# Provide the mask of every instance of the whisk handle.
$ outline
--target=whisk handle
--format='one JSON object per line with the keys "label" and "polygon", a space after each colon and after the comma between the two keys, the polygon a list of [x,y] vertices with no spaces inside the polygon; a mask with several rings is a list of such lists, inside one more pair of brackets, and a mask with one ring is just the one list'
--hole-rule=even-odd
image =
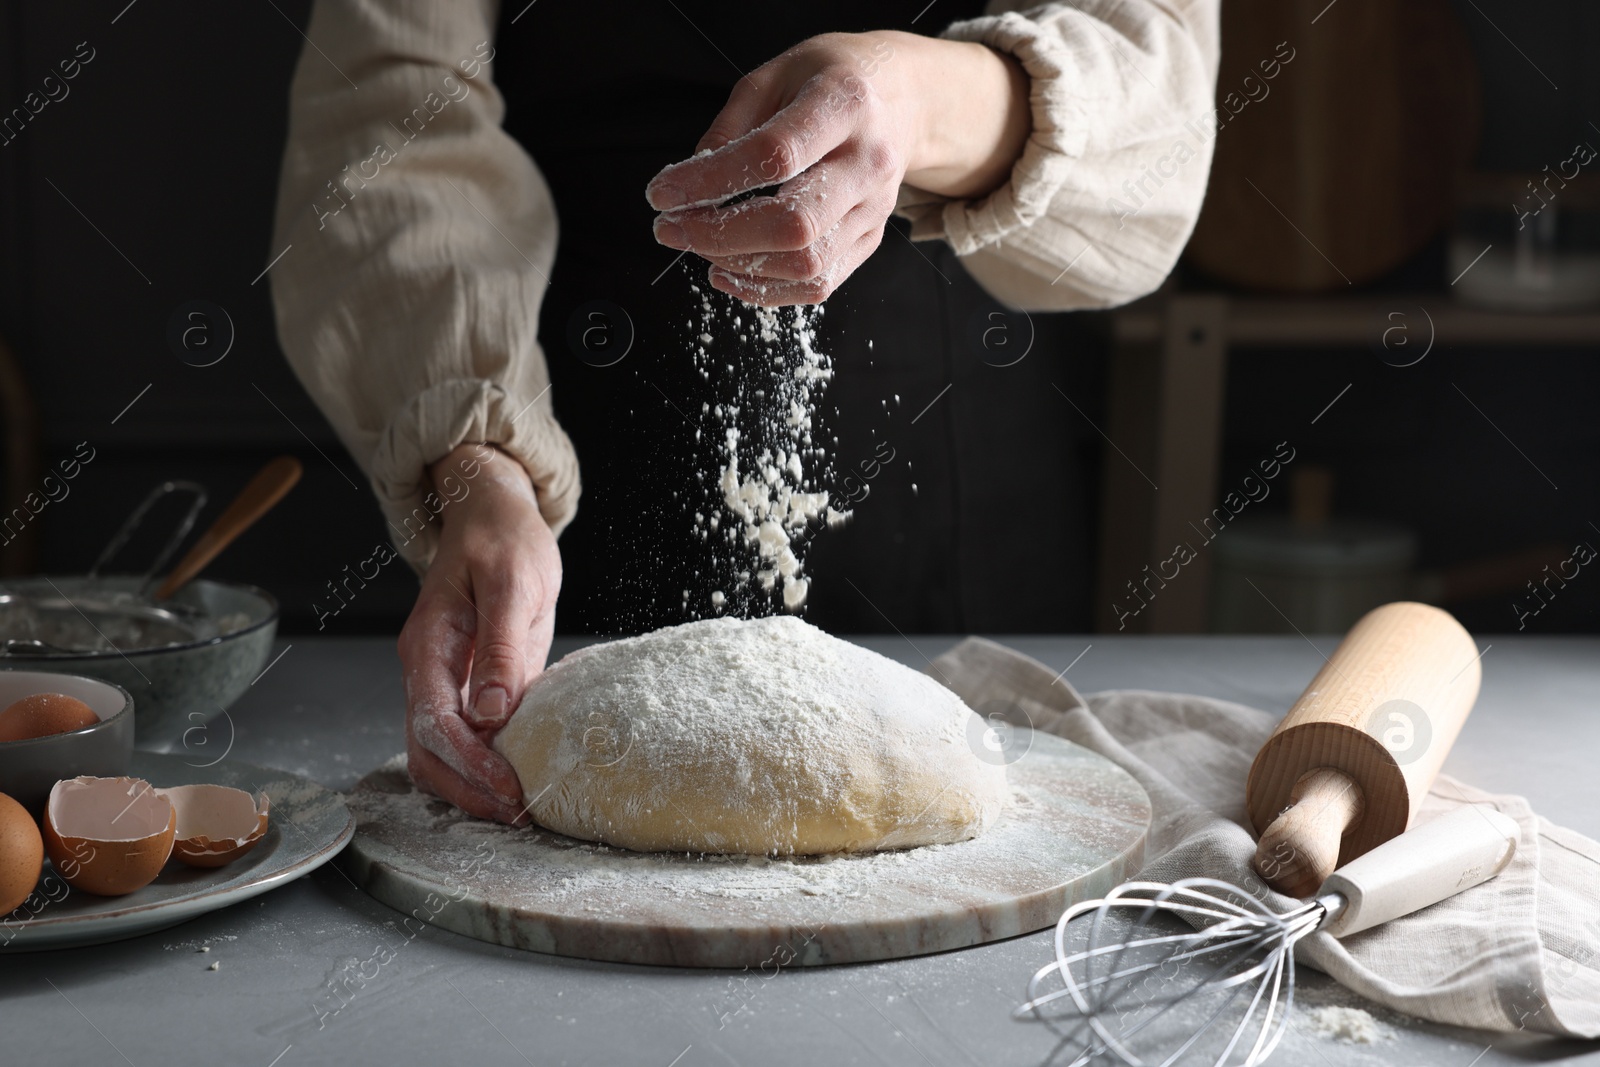
{"label": "whisk handle", "polygon": [[1517,821],[1486,805],[1468,805],[1407,831],[1343,866],[1326,880],[1318,896],[1340,895],[1348,904],[1324,929],[1334,937],[1343,937],[1420,910],[1492,878],[1505,868],[1515,853],[1519,832]]}

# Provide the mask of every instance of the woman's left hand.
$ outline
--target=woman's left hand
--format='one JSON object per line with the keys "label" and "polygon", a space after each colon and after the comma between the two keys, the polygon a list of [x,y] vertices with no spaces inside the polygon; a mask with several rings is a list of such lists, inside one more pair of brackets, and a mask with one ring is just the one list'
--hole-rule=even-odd
{"label": "woman's left hand", "polygon": [[[982,45],[894,32],[860,34],[828,34],[808,39],[741,79],[691,158],[663,169],[646,189],[649,202],[661,213],[655,224],[656,240],[669,247],[692,251],[709,261],[712,286],[752,303],[770,306],[822,302],[877,248],[902,183],[954,198],[982,195],[1005,181],[1030,130],[1026,76],[1015,61]],[[776,191],[722,207],[730,197],[773,186]]]}
{"label": "woman's left hand", "polygon": [[[431,478],[450,498],[439,514],[439,544],[398,644],[407,703],[406,729],[409,772],[419,789],[439,796],[472,815],[518,825],[530,820],[520,781],[509,761],[489,746],[494,735],[510,719],[528,685],[543,670],[551,642],[562,566],[555,537],[539,512],[536,493],[526,471],[515,458],[486,444],[466,443],[430,466]],[[470,486],[454,477],[471,469]]]}

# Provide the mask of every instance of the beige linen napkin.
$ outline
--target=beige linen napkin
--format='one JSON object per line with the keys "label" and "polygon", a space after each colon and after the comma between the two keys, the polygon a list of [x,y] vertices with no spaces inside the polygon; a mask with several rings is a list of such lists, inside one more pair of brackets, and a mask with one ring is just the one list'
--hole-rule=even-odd
{"label": "beige linen napkin", "polygon": [[[1505,1031],[1526,1030],[1578,1037],[1600,1037],[1600,844],[1539,817],[1522,797],[1489,794],[1441,774],[1418,814],[1419,823],[1465,803],[1489,803],[1517,821],[1522,831],[1514,860],[1498,877],[1420,912],[1341,940],[1317,932],[1299,944],[1296,957],[1367,998],[1401,1012],[1446,1024]],[[1153,802],[1152,825],[1141,879],[1163,881],[1203,875],[1236,883],[1284,911],[1296,902],[1262,885],[1249,868],[1256,844],[1246,825],[1244,787],[1249,766],[1280,717],[1245,706],[1198,696],[1122,689],[1083,696],[1039,662],[986,639],[970,638],[932,662],[928,670],[980,714],[1054,733],[1111,759],[1141,782]]]}

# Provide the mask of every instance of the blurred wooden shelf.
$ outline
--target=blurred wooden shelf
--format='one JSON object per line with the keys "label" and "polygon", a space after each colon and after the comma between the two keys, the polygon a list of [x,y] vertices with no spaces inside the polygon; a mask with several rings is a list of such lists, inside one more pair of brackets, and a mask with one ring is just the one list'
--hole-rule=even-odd
{"label": "blurred wooden shelf", "polygon": [[1430,318],[1438,343],[1459,345],[1526,344],[1554,345],[1600,343],[1600,310],[1577,312],[1527,312],[1495,311],[1463,305],[1441,291],[1352,298],[1280,298],[1209,296],[1151,297],[1112,313],[1113,340],[1123,344],[1160,342],[1164,334],[1168,304],[1174,299],[1219,301],[1227,344],[1232,347],[1309,346],[1380,343],[1385,330],[1402,321],[1418,327]]}
{"label": "blurred wooden shelf", "polygon": [[1163,292],[1113,312],[1108,407],[1101,542],[1096,585],[1095,628],[1101,632],[1204,633],[1209,620],[1210,554],[1202,549],[1176,579],[1161,584],[1147,603],[1136,592],[1147,571],[1172,556],[1175,545],[1194,539],[1192,525],[1217,507],[1227,354],[1230,348],[1386,347],[1397,356],[1425,353],[1429,347],[1600,345],[1600,311],[1550,313],[1493,311],[1462,305],[1444,291],[1345,298],[1275,298]]}

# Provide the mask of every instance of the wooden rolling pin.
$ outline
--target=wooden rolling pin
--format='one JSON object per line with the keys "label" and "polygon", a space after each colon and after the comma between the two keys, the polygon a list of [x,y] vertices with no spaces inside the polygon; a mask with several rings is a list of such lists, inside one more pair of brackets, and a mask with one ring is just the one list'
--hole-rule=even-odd
{"label": "wooden rolling pin", "polygon": [[1398,602],[1374,609],[1356,623],[1256,756],[1247,780],[1246,807],[1259,839],[1254,868],[1272,887],[1297,898],[1311,897],[1334,870],[1406,830],[1476,701],[1480,680],[1479,654],[1472,638],[1448,612],[1420,603]]}

